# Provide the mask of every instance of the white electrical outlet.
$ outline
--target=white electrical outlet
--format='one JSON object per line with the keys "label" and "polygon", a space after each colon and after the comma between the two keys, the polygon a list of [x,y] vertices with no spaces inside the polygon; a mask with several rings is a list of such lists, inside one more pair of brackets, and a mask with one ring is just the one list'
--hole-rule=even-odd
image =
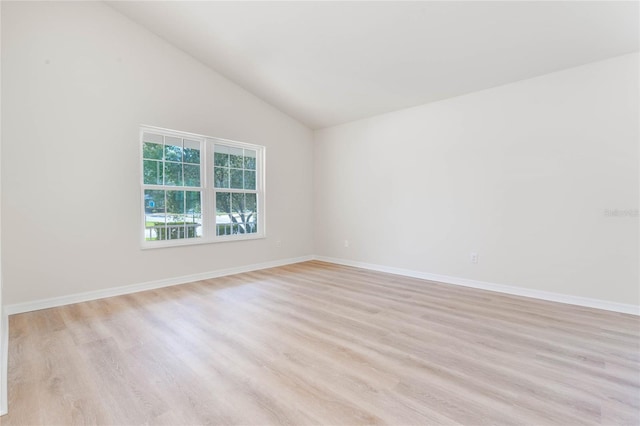
{"label": "white electrical outlet", "polygon": [[349,247],[349,242],[348,240],[344,240],[344,247],[347,248]]}
{"label": "white electrical outlet", "polygon": [[471,252],[470,255],[470,259],[471,263],[477,264],[478,262],[478,253],[474,252]]}
{"label": "white electrical outlet", "polygon": [[282,246],[282,241],[280,240],[276,240],[275,245],[278,249],[279,248]]}

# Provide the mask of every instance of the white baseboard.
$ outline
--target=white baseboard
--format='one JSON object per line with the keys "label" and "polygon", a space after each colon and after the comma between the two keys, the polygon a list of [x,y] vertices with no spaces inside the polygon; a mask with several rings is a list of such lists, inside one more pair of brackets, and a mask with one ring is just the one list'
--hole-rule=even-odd
{"label": "white baseboard", "polygon": [[444,283],[498,292],[508,294],[574,305],[599,309],[634,315],[640,315],[640,306],[619,303],[602,300],[531,289],[462,278],[416,271],[350,260],[321,256],[314,256],[315,260],[342,265],[405,276]]}
{"label": "white baseboard", "polygon": [[133,293],[165,287],[236,274],[281,266],[313,260],[314,256],[310,255],[301,257],[284,259],[237,267],[224,269],[148,282],[74,294],[70,295],[45,299],[22,303],[7,305],[4,308],[4,315],[10,315],[50,308],[93,300]]}
{"label": "white baseboard", "polygon": [[[537,290],[463,278],[435,274],[344,259],[313,255],[285,259],[219,270],[130,285],[51,298],[16,304],[6,305],[3,312],[4,316],[44,309],[76,303],[121,295],[219,277],[292,264],[312,260],[316,260],[348,266],[456,285],[520,296],[629,314],[640,315],[640,306]],[[0,412],[2,412],[2,401],[0,401]]]}

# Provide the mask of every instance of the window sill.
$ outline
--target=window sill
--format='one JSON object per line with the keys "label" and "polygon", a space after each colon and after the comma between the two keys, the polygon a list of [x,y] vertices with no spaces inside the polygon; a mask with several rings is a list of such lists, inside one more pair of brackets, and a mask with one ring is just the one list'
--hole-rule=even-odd
{"label": "window sill", "polygon": [[144,241],[141,246],[142,250],[156,249],[177,247],[210,244],[233,242],[253,240],[266,239],[266,234],[252,234],[250,235],[222,236],[209,239],[197,238],[174,240],[152,241]]}

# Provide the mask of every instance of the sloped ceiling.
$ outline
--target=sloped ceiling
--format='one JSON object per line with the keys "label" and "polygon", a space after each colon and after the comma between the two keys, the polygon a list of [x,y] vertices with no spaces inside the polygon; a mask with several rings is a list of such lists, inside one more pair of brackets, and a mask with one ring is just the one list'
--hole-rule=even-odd
{"label": "sloped ceiling", "polygon": [[492,87],[638,50],[638,2],[553,2],[483,1],[461,2],[187,2],[108,2],[112,7],[274,106],[312,128],[321,128]]}

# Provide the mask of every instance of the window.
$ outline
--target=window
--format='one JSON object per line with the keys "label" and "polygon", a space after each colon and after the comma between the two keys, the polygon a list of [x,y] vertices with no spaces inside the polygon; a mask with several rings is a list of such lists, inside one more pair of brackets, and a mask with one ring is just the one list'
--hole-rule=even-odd
{"label": "window", "polygon": [[158,247],[259,238],[264,237],[264,147],[255,145],[157,128],[143,127],[141,131],[142,159],[142,177],[143,247]]}
{"label": "window", "polygon": [[216,142],[214,146],[214,181],[216,212],[216,235],[257,234],[257,207],[258,193],[256,183],[256,165],[257,153],[256,149],[248,149]]}

